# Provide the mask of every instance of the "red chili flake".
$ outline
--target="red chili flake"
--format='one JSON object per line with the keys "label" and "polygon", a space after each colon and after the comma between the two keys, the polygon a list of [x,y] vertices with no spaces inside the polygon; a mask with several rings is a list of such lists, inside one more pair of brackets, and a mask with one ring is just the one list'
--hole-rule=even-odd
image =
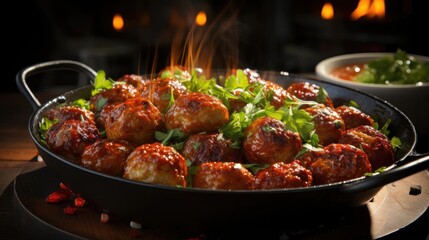
{"label": "red chili flake", "polygon": [[71,193],[67,191],[62,190],[58,190],[58,191],[53,192],[46,197],[45,202],[50,203],[58,203],[62,201],[67,200],[71,195]]}
{"label": "red chili flake", "polygon": [[74,200],[74,205],[77,207],[83,207],[86,201],[81,197],[76,197]]}
{"label": "red chili flake", "polygon": [[69,187],[64,184],[65,183],[60,182],[60,187],[61,189],[71,191]]}
{"label": "red chili flake", "polygon": [[64,213],[68,215],[74,215],[77,209],[77,207],[72,206],[68,205],[65,209],[64,207]]}

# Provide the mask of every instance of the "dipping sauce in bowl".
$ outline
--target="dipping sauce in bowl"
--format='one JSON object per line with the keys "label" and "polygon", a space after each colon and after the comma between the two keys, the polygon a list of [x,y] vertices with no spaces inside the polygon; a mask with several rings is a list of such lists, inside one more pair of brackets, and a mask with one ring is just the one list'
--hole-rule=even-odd
{"label": "dipping sauce in bowl", "polygon": [[351,81],[364,69],[365,63],[357,63],[355,64],[349,64],[334,68],[331,73],[334,76],[342,79]]}
{"label": "dipping sauce in bowl", "polygon": [[[429,57],[420,55],[408,54],[411,60],[408,60],[403,56],[405,60],[392,62],[387,61],[389,64],[384,65],[377,61],[375,65],[368,71],[368,65],[371,66],[371,62],[382,59],[393,59],[396,53],[394,52],[373,52],[371,53],[357,53],[334,56],[323,60],[316,65],[316,75],[322,80],[355,89],[378,97],[387,101],[405,113],[411,120],[416,128],[418,135],[423,138],[429,137],[429,125],[427,122],[427,108],[425,104],[429,101],[429,70],[426,70],[429,63]],[[418,72],[422,74],[414,74]]]}

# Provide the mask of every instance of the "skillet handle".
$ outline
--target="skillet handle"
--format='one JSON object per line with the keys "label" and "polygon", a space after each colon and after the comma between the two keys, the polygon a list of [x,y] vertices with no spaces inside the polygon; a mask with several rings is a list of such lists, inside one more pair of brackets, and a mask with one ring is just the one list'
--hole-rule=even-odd
{"label": "skillet handle", "polygon": [[92,79],[94,79],[96,75],[96,72],[85,64],[76,61],[68,60],[55,60],[57,61],[52,61],[36,64],[25,68],[18,72],[16,76],[16,83],[18,88],[21,93],[25,96],[32,106],[33,110],[37,110],[41,105],[38,99],[29,87],[27,83],[27,78],[33,75],[44,72],[56,70],[69,70],[78,72],[86,74]]}
{"label": "skillet handle", "polygon": [[397,166],[391,169],[374,176],[366,178],[361,181],[347,183],[343,185],[341,191],[345,193],[352,194],[369,190],[379,187],[381,187],[387,184],[401,179],[429,168],[429,153],[424,154],[420,154],[421,158],[419,158],[399,166]]}

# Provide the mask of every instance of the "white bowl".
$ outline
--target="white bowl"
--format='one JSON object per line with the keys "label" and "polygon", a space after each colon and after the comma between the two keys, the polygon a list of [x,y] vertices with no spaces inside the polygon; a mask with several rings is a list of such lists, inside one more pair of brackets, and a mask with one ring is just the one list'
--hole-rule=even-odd
{"label": "white bowl", "polygon": [[[426,140],[429,136],[429,123],[427,120],[429,109],[429,83],[423,83],[419,85],[411,84],[403,84],[391,85],[364,83],[355,82],[341,79],[332,75],[331,72],[335,68],[349,64],[357,63],[366,63],[371,60],[377,59],[388,56],[393,56],[394,53],[381,52],[377,53],[360,53],[341,55],[325,59],[318,63],[315,70],[317,75],[321,80],[341,85],[361,91],[378,97],[390,103],[406,114],[413,123],[416,128],[419,137],[424,137]],[[410,54],[409,55],[414,57],[419,61],[429,61],[429,57]]]}

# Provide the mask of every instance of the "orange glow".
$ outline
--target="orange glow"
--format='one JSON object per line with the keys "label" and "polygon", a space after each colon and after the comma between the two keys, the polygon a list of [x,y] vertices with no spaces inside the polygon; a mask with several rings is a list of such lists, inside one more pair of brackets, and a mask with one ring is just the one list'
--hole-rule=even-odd
{"label": "orange glow", "polygon": [[122,30],[124,26],[124,22],[123,17],[119,14],[115,14],[113,17],[112,23],[113,27],[116,31],[120,31]]}
{"label": "orange glow", "polygon": [[196,25],[200,26],[204,26],[205,25],[207,21],[207,17],[205,12],[203,11],[199,11],[197,15],[195,21]]}
{"label": "orange glow", "polygon": [[331,3],[329,2],[328,2],[324,4],[321,11],[321,15],[322,19],[328,20],[333,19],[334,15],[334,9]]}
{"label": "orange glow", "polygon": [[373,18],[375,17],[380,18],[384,18],[385,14],[385,4],[384,0],[359,0],[358,4],[356,8],[352,13],[350,17],[354,20],[357,20],[365,16],[369,18]]}

